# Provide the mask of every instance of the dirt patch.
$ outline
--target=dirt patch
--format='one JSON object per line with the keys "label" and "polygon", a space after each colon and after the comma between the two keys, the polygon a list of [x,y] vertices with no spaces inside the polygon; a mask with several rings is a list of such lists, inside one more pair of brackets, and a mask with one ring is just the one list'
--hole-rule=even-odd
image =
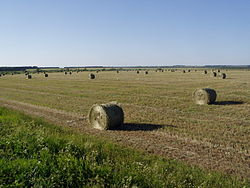
{"label": "dirt patch", "polygon": [[128,124],[128,129],[123,127],[116,130],[102,131],[91,129],[88,125],[86,117],[80,114],[76,114],[58,110],[10,100],[0,99],[0,105],[9,108],[21,111],[27,114],[43,118],[50,122],[69,127],[79,130],[80,132],[106,138],[122,145],[146,151],[150,153],[162,156],[171,159],[175,159],[207,169],[220,171],[229,174],[245,178],[250,179],[250,156],[249,151],[244,152],[236,150],[235,148],[228,148],[224,146],[216,145],[209,142],[200,141],[189,138],[172,135],[162,131],[160,126],[154,125],[150,125],[150,129],[146,129],[145,125]]}

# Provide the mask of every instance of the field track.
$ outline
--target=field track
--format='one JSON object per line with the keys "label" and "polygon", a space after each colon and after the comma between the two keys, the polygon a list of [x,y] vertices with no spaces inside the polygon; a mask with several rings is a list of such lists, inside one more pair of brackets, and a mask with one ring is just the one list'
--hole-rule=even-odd
{"label": "field track", "polygon": [[46,107],[43,107],[11,100],[1,99],[0,97],[0,105],[9,108],[21,111],[26,114],[43,118],[48,121],[60,125],[72,128],[80,132],[109,139],[117,143],[134,148],[144,150],[150,153],[163,156],[164,157],[184,161],[189,164],[199,166],[206,169],[217,170],[225,173],[250,179],[250,155],[248,151],[244,152],[237,150],[237,148],[227,147],[220,145],[216,145],[209,142],[204,142],[189,138],[177,136],[160,130],[162,128],[157,128],[153,125],[133,124],[134,125],[126,124],[119,128],[119,130],[105,131],[94,130],[88,127],[87,118],[75,113],[67,112]]}

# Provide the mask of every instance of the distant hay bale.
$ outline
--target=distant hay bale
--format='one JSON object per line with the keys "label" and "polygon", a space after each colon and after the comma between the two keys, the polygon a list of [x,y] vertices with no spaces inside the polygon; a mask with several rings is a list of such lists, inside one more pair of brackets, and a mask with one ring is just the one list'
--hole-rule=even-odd
{"label": "distant hay bale", "polygon": [[96,73],[99,73],[99,70],[97,70]]}
{"label": "distant hay bale", "polygon": [[175,72],[175,70],[171,69],[171,72]]}
{"label": "distant hay bale", "polygon": [[191,72],[191,70],[188,70],[188,72]]}
{"label": "distant hay bale", "polygon": [[65,75],[67,75],[67,72],[65,72]]}
{"label": "distant hay bale", "polygon": [[94,105],[92,106],[89,112],[88,118],[89,116],[89,121],[92,127],[96,129],[103,130],[115,129],[116,128],[123,124],[124,120],[124,113],[121,107],[114,103],[106,103],[108,104]]}
{"label": "distant hay bale", "polygon": [[119,73],[118,69],[116,72]]}
{"label": "distant hay bale", "polygon": [[95,75],[92,73],[89,74],[89,79],[95,79]]}
{"label": "distant hay bale", "polygon": [[45,77],[49,77],[48,76],[47,72],[46,74],[44,74]]}
{"label": "distant hay bale", "polygon": [[212,72],[212,77],[216,77],[217,75],[217,73],[216,72]]}
{"label": "distant hay bale", "polygon": [[137,74],[139,74],[139,71],[137,71]]}
{"label": "distant hay bale", "polygon": [[185,73],[187,71],[184,70],[181,72]]}
{"label": "distant hay bale", "polygon": [[148,74],[148,71],[145,71],[145,74]]}
{"label": "distant hay bale", "polygon": [[28,79],[32,79],[32,75],[28,74],[27,77]]}
{"label": "distant hay bale", "polygon": [[204,70],[204,74],[207,74],[207,70]]}
{"label": "distant hay bale", "polygon": [[207,104],[211,104],[215,102],[216,100],[217,95],[215,90],[208,88],[204,88],[202,89],[196,89],[193,93],[193,99],[196,104],[202,105]]}
{"label": "distant hay bale", "polygon": [[218,70],[218,74],[220,71],[221,70]]}
{"label": "distant hay bale", "polygon": [[226,79],[226,74],[224,73],[222,73],[221,76],[222,79]]}
{"label": "distant hay bale", "polygon": [[69,72],[70,76],[72,73],[73,72]]}

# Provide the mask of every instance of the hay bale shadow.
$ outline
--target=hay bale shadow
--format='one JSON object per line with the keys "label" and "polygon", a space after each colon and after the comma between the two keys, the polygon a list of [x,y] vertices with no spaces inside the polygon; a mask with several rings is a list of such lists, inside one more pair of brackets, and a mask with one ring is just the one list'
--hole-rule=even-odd
{"label": "hay bale shadow", "polygon": [[162,125],[150,124],[146,124],[130,123],[124,123],[124,124],[120,126],[115,129],[112,130],[123,131],[151,131],[159,129],[166,127],[172,127],[176,128],[178,126],[170,125]]}
{"label": "hay bale shadow", "polygon": [[219,102],[215,102],[214,105],[237,105],[244,104],[244,102],[240,101],[217,101]]}

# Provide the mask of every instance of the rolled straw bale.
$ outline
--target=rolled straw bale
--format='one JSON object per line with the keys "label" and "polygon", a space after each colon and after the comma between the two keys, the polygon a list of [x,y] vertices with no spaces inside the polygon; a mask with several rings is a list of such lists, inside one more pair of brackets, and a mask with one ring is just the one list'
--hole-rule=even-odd
{"label": "rolled straw bale", "polygon": [[118,69],[116,72],[119,73]]}
{"label": "rolled straw bale", "polygon": [[103,130],[113,129],[118,127],[123,124],[124,120],[124,113],[121,107],[114,103],[106,103],[108,104],[94,105],[92,106],[89,112],[89,121],[92,127],[96,129]]}
{"label": "rolled straw bale", "polygon": [[204,70],[204,74],[207,74],[207,70]]}
{"label": "rolled straw bale", "polygon": [[32,75],[28,74],[27,77],[27,79],[32,79]]}
{"label": "rolled straw bale", "polygon": [[145,74],[148,74],[148,71],[145,71]]}
{"label": "rolled straw bale", "polygon": [[47,72],[46,74],[44,74],[45,77],[49,77],[48,76]]}
{"label": "rolled straw bale", "polygon": [[89,74],[89,79],[95,79],[95,75],[92,73]]}
{"label": "rolled straw bale", "polygon": [[72,73],[73,72],[69,72],[70,76]]}
{"label": "rolled straw bale", "polygon": [[139,74],[139,71],[137,71],[137,74]]}
{"label": "rolled straw bale", "polygon": [[212,77],[216,77],[217,75],[217,73],[216,72],[212,72]]}
{"label": "rolled straw bale", "polygon": [[65,72],[65,75],[67,75],[67,72]]}
{"label": "rolled straw bale", "polygon": [[226,78],[226,74],[224,73],[222,73],[221,76],[222,79],[225,79]]}
{"label": "rolled straw bale", "polygon": [[208,88],[205,88],[201,89],[196,89],[193,93],[193,99],[196,104],[202,105],[207,104],[211,104],[215,102],[217,95],[215,90]]}
{"label": "rolled straw bale", "polygon": [[185,73],[187,71],[184,70],[181,72]]}

